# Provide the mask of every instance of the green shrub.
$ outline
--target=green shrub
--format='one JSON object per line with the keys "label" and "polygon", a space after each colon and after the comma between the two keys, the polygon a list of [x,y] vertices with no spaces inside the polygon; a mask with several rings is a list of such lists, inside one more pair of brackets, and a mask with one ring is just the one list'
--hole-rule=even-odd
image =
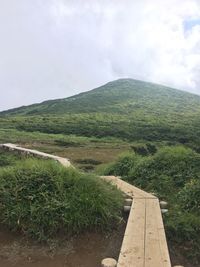
{"label": "green shrub", "polygon": [[116,163],[112,163],[113,162],[106,164],[106,163],[99,165],[98,164],[96,168],[95,169],[95,173],[97,173],[99,175],[103,175],[101,176],[106,175],[113,175],[114,173],[114,164]]}
{"label": "green shrub", "polygon": [[200,180],[195,179],[191,179],[178,194],[178,199],[182,208],[188,211],[193,212],[200,215]]}
{"label": "green shrub", "polygon": [[177,209],[172,210],[174,211],[169,211],[169,213],[167,217],[166,215],[165,222],[165,227],[168,239],[172,242],[172,247],[174,243],[175,244],[178,244],[181,249],[182,253],[183,254],[189,258],[190,258],[192,262],[196,264],[199,263],[200,259],[200,238],[199,240],[200,232],[200,217],[188,212],[182,212]]}
{"label": "green shrub", "polygon": [[137,144],[131,145],[131,147],[134,151],[137,154],[142,156],[146,156],[155,154],[157,151],[157,149],[155,145],[151,143],[147,143],[145,144]]}
{"label": "green shrub", "polygon": [[15,154],[8,153],[10,152],[0,151],[0,167],[3,167],[15,164],[16,161],[19,160],[19,156],[18,158]]}
{"label": "green shrub", "polygon": [[115,187],[93,175],[83,174],[72,168],[65,168],[57,163],[52,161],[44,160],[28,159],[12,167],[4,168],[0,170],[0,222],[14,230],[18,230],[38,240],[45,240],[54,236],[58,231],[62,230],[67,234],[77,233],[91,227],[99,229],[103,229],[110,227],[120,219],[122,203],[123,201],[121,192]]}
{"label": "green shrub", "polygon": [[146,146],[150,154],[152,154],[152,155],[156,153],[157,152],[157,148],[154,144],[148,143],[147,142]]}
{"label": "green shrub", "polygon": [[[147,190],[150,190],[155,188],[161,193],[162,189],[163,191],[166,184],[166,180],[168,180],[171,187],[172,192],[178,188],[180,189],[184,186],[187,181],[190,181],[191,177],[198,178],[200,175],[200,155],[191,150],[191,149],[180,146],[174,147],[164,147],[159,150],[155,155],[143,158],[138,162],[138,164],[130,168],[128,175],[128,180],[133,183]],[[165,183],[159,189],[158,184]],[[166,179],[162,179],[163,176]]]}
{"label": "green shrub", "polygon": [[124,177],[128,176],[130,169],[137,164],[137,163],[140,158],[141,157],[132,152],[126,152],[122,154],[121,154],[116,162],[107,165],[107,168],[104,168],[104,174],[107,175],[115,175]]}
{"label": "green shrub", "polygon": [[156,190],[160,193],[165,191],[170,188],[172,192],[176,191],[178,187],[180,190],[191,178],[198,179],[200,176],[200,155],[192,150],[188,148],[181,146],[177,146],[173,147],[164,147],[160,149],[153,155],[145,157],[142,157],[129,152],[122,155],[118,158],[118,160],[111,165],[108,166],[108,169],[105,168],[105,174],[112,174],[121,176],[125,179],[134,184],[146,190]]}
{"label": "green shrub", "polygon": [[134,151],[135,153],[142,156],[146,156],[149,155],[149,152],[146,146],[147,145],[142,145],[138,144],[136,145],[132,145],[131,147]]}
{"label": "green shrub", "polygon": [[10,158],[9,159],[6,155],[2,155],[0,152],[0,167],[7,166],[11,164],[12,164]]}

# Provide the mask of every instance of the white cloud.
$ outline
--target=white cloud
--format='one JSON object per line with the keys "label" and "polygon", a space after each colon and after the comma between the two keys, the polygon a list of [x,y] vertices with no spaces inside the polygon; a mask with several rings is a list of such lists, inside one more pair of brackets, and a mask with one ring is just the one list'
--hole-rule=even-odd
{"label": "white cloud", "polygon": [[[29,0],[0,0],[0,34],[1,38],[0,47],[0,110],[24,104],[32,103],[51,98],[64,97],[93,88],[108,81],[122,77],[128,77],[161,83],[200,94],[200,80],[199,76],[200,64],[200,25],[188,23],[191,21],[200,19],[200,0],[170,0],[166,1],[154,0],[143,0],[139,1],[128,0],[124,1],[118,0],[90,0],[86,1],[82,0],[73,1],[69,0]],[[187,31],[185,26],[187,22]]]}

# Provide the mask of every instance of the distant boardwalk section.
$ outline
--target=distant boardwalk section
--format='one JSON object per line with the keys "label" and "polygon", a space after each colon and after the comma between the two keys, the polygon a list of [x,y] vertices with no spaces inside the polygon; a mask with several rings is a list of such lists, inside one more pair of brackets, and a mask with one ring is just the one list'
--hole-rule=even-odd
{"label": "distant boardwalk section", "polygon": [[14,144],[6,143],[8,144],[0,144],[0,148],[7,150],[16,151],[17,151],[23,154],[23,153],[28,155],[32,155],[38,157],[48,159],[52,159],[59,162],[64,166],[67,167],[72,166],[69,160],[65,158],[57,156],[56,156],[42,152],[35,150],[28,149],[20,147]]}

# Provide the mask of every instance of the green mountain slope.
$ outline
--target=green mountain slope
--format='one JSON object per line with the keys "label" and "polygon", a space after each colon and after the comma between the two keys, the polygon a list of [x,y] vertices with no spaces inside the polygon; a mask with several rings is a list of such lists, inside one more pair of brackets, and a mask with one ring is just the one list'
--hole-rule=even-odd
{"label": "green mountain slope", "polygon": [[163,86],[131,79],[122,79],[110,82],[105,85],[87,92],[82,93],[68,98],[55,100],[46,101],[41,103],[9,110],[0,113],[0,114],[19,115],[29,115],[33,114],[37,115],[48,114],[82,113],[99,112],[121,113],[125,114],[129,113],[133,113],[141,109],[145,111],[156,112],[154,113],[161,112],[168,109],[168,112],[184,112],[187,108],[191,108],[191,104],[193,105],[192,109],[197,109],[200,102],[200,97],[193,95],[189,93]]}
{"label": "green mountain slope", "polygon": [[109,83],[96,89],[67,98],[55,100],[46,101],[42,103],[5,111],[0,113],[0,127],[8,128],[10,127],[26,131],[38,131],[48,133],[59,133],[101,137],[112,136],[133,141],[137,140],[160,141],[174,141],[184,143],[192,143],[196,145],[200,145],[200,96],[195,95],[178,90],[155,84],[129,79],[121,79]]}

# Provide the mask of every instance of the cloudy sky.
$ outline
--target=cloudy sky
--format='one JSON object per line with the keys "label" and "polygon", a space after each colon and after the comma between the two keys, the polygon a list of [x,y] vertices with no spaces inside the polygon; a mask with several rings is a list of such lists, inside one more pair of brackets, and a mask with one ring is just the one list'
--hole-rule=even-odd
{"label": "cloudy sky", "polygon": [[94,88],[107,82],[118,78],[127,77],[159,83],[200,94],[200,0],[90,0],[0,0],[0,110],[6,109],[49,99],[65,97]]}

